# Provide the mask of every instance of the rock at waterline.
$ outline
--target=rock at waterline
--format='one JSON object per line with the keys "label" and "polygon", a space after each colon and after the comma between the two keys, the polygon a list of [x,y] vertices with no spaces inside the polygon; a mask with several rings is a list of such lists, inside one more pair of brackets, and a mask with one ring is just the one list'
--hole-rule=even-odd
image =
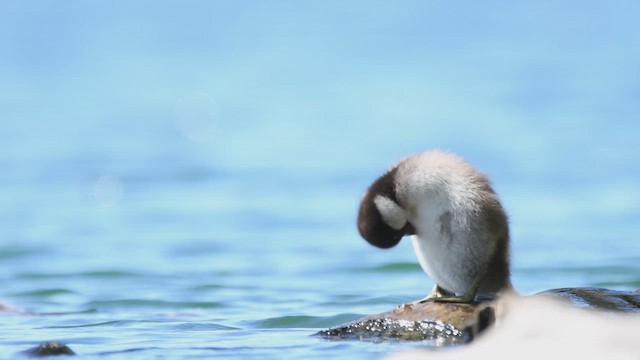
{"label": "rock at waterline", "polygon": [[458,303],[443,303],[429,301],[420,303],[403,304],[392,310],[384,313],[368,316],[350,323],[318,332],[316,335],[331,340],[365,340],[369,341],[408,340],[413,341],[432,340],[438,345],[454,345],[468,343],[480,332],[493,323],[495,301],[487,301],[468,304]]}
{"label": "rock at waterline", "polygon": [[21,354],[31,357],[37,357],[54,356],[63,355],[72,356],[76,355],[68,346],[55,342],[47,342],[39,345],[30,349],[21,352]]}
{"label": "rock at waterline", "polygon": [[356,340],[379,341],[414,340],[432,340],[438,346],[463,344],[469,342],[493,323],[496,317],[501,319],[508,315],[508,309],[518,303],[530,298],[550,298],[565,300],[576,307],[632,313],[640,312],[640,291],[630,292],[593,288],[564,288],[545,291],[533,296],[521,297],[514,294],[495,300],[468,304],[428,302],[401,305],[388,312],[368,316],[350,323],[318,332],[316,335],[332,340]]}

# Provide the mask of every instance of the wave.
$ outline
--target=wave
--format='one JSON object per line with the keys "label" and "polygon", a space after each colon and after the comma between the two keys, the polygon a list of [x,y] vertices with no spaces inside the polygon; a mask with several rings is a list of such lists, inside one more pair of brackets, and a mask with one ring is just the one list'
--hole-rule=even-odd
{"label": "wave", "polygon": [[333,326],[355,320],[363,316],[362,314],[345,313],[329,316],[311,316],[303,315],[274,317],[251,322],[252,327],[260,329],[302,328],[324,328]]}
{"label": "wave", "polygon": [[88,308],[106,309],[123,308],[127,309],[134,308],[158,308],[165,309],[169,308],[174,309],[192,309],[196,308],[203,309],[213,309],[225,307],[225,304],[221,302],[199,301],[172,301],[160,300],[138,299],[119,299],[115,300],[106,300],[92,301],[85,304]]}

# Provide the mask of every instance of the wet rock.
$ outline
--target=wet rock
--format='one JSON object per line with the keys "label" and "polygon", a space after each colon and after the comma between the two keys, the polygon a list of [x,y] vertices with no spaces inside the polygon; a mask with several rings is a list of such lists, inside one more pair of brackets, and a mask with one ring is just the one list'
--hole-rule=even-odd
{"label": "wet rock", "polygon": [[321,336],[327,339],[338,340],[344,339],[353,340],[381,341],[388,340],[433,340],[438,345],[453,345],[466,343],[472,340],[475,336],[493,323],[494,319],[494,301],[479,302],[470,304],[442,303],[430,301],[422,303],[403,304],[388,312],[368,316],[350,323],[318,332],[316,335]]}
{"label": "wet rock", "polygon": [[414,340],[434,340],[437,346],[468,343],[492,325],[497,318],[502,319],[508,314],[508,308],[527,299],[539,299],[553,301],[568,302],[575,307],[630,313],[640,313],[640,292],[636,291],[631,292],[594,288],[563,288],[550,290],[531,296],[522,297],[515,294],[509,294],[499,299],[468,304],[456,303],[439,303],[431,301],[420,303],[403,304],[388,312],[368,316],[353,322],[318,332],[316,335],[335,340],[343,339],[377,341]]}
{"label": "wet rock", "polygon": [[602,310],[637,313],[640,312],[640,290],[632,292],[628,291],[621,291],[599,288],[560,288],[545,291],[538,294],[544,296],[550,296],[567,300],[572,304],[576,306]]}
{"label": "wet rock", "polygon": [[362,340],[375,342],[394,339],[414,341],[423,340],[439,340],[439,344],[456,344],[468,342],[468,334],[455,328],[449,324],[446,324],[441,321],[429,321],[431,320],[420,321],[398,320],[386,318],[380,319],[369,319],[322,331],[316,334],[327,339],[354,340]]}
{"label": "wet rock", "polygon": [[76,355],[68,346],[55,342],[46,342],[25,351],[20,354],[32,357],[39,357],[52,356],[63,355],[72,356]]}

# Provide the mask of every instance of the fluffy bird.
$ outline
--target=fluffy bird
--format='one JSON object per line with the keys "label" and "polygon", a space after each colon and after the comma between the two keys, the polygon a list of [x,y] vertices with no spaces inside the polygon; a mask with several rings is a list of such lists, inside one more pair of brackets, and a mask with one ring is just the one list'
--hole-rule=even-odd
{"label": "fluffy bird", "polygon": [[412,243],[421,267],[436,283],[432,291],[423,301],[430,300],[442,302],[473,302],[477,295],[492,297],[511,288],[509,265],[509,228],[507,216],[487,176],[456,155],[441,151],[429,151],[404,157],[370,185],[360,203],[357,222],[359,233],[369,243],[380,248],[390,248],[398,244],[404,236],[412,235]]}

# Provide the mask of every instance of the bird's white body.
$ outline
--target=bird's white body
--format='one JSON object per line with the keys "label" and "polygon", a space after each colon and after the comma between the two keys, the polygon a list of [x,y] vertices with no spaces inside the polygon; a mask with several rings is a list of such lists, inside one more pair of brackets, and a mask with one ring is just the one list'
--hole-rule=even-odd
{"label": "bird's white body", "polygon": [[471,166],[455,155],[437,151],[433,151],[407,157],[399,162],[396,177],[396,189],[398,201],[403,204],[408,220],[417,230],[412,239],[414,250],[423,269],[439,286],[457,294],[461,294],[468,290],[480,270],[483,259],[494,249],[490,239],[483,239],[475,220],[481,208],[479,192],[488,186],[488,180]]}

